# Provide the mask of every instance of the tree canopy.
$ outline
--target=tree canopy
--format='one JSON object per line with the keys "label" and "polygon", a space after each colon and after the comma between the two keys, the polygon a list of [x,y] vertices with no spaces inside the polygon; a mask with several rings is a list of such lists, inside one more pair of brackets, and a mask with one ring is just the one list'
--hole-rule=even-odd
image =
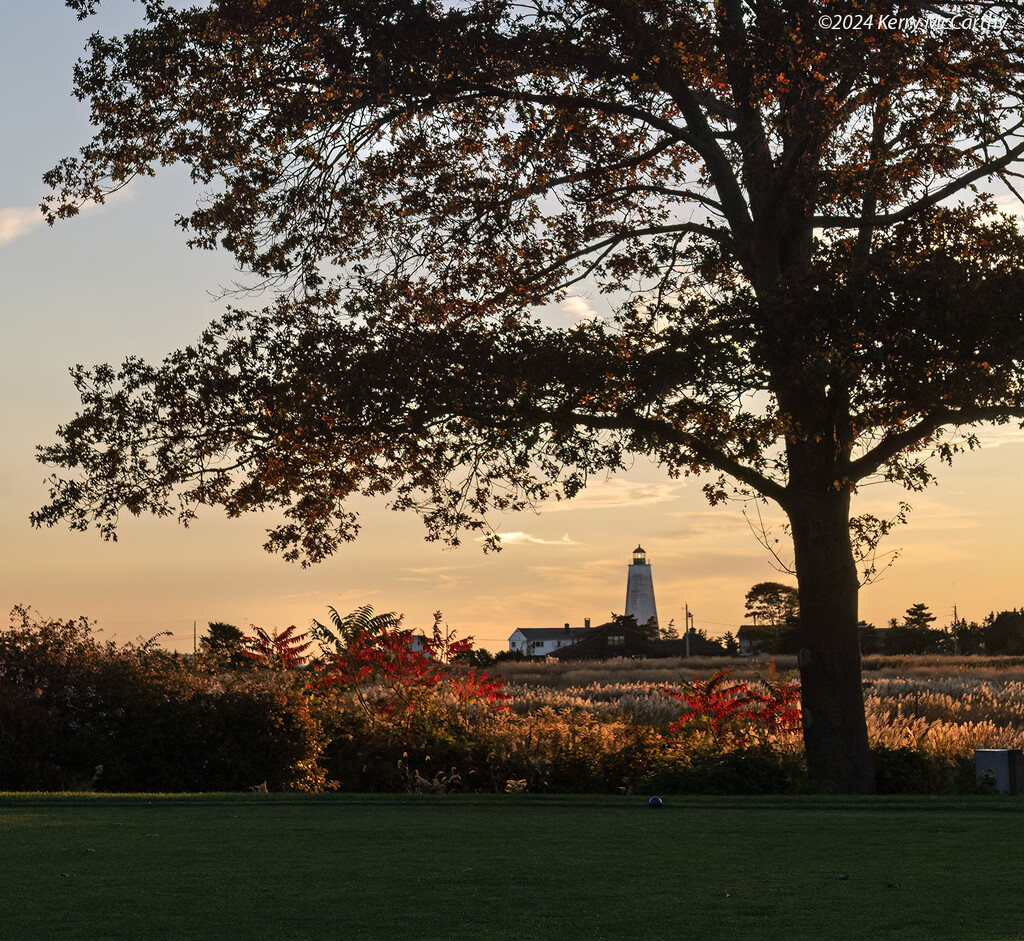
{"label": "tree canopy", "polygon": [[758,582],[745,595],[745,609],[748,614],[752,615],[761,626],[784,627],[795,621],[799,614],[799,598],[797,589],[779,582]]}
{"label": "tree canopy", "polygon": [[930,629],[932,623],[936,620],[936,616],[930,613],[927,605],[923,603],[916,603],[907,609],[904,618],[904,625],[923,629]]}
{"label": "tree canopy", "polygon": [[206,634],[199,639],[203,649],[222,657],[233,665],[237,666],[247,662],[246,653],[248,646],[246,634],[234,625],[223,622],[208,622],[208,629]]}
{"label": "tree canopy", "polygon": [[931,627],[936,618],[924,603],[917,603],[906,610],[902,623],[898,623],[895,618],[891,620],[884,639],[884,651],[889,654],[917,654],[942,652],[949,648],[952,635],[941,629]]}
{"label": "tree canopy", "polygon": [[[146,0],[146,25],[122,37],[94,36],[75,73],[76,93],[91,104],[95,138],[47,174],[51,222],[168,163],[184,162],[209,194],[178,221],[194,247],[228,249],[256,283],[279,291],[263,312],[231,311],[190,347],[153,366],[139,360],[73,371],[84,407],[40,458],[72,473],[51,478],[51,500],[32,520],[114,533],[121,510],[191,517],[205,503],[234,514],[283,507],[286,521],[270,531],[267,547],[306,563],[323,559],[359,528],[345,500],[362,492],[423,515],[429,536],[455,542],[466,529],[493,533],[487,515],[576,494],[593,473],[624,469],[632,453],[647,453],[670,474],[711,473],[704,490],[714,503],[738,491],[778,503],[790,519],[800,597],[801,680],[808,761],[832,788],[872,789],[857,647],[857,557],[870,558],[886,523],[850,512],[859,482],[883,477],[917,490],[931,481],[930,457],[947,459],[973,440],[946,430],[1021,418],[1023,240],[1014,219],[997,214],[996,188],[1013,192],[1024,148],[1020,3],[850,4],[862,27],[830,29],[812,3],[673,0],[463,0],[221,0],[178,9],[163,0]],[[556,330],[535,313],[583,283],[606,295],[615,315]],[[67,0],[84,17],[99,0]],[[983,9],[989,26],[962,18]]]}

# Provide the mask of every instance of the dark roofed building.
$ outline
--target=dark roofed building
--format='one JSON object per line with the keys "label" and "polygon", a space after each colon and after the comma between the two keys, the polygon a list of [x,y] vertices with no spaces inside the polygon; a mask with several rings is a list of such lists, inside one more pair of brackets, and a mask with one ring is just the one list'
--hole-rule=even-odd
{"label": "dark roofed building", "polygon": [[578,642],[556,651],[551,655],[560,660],[577,659],[608,659],[618,657],[649,657],[650,642],[639,633],[617,623],[607,623],[592,630],[588,636],[581,638]]}
{"label": "dark roofed building", "polygon": [[537,657],[551,656],[561,660],[578,659],[645,658],[658,658],[696,656],[719,656],[725,653],[722,644],[693,632],[690,636],[688,650],[686,637],[668,640],[652,639],[620,623],[612,622],[591,628],[588,621],[585,627],[571,627],[567,624],[560,629],[517,629],[509,638],[509,650]]}
{"label": "dark roofed building", "polygon": [[[595,628],[592,633],[575,644],[558,649],[550,655],[560,660],[581,659],[609,659],[618,657],[641,658],[687,657],[687,639],[656,640],[616,623],[612,622]],[[723,646],[694,632],[690,637],[689,656],[715,656],[724,654]]]}

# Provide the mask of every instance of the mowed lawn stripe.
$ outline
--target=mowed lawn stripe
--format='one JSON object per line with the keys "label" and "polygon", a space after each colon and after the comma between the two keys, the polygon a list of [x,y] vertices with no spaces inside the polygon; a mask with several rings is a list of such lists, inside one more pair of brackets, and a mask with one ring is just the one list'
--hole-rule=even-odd
{"label": "mowed lawn stripe", "polygon": [[669,798],[661,810],[648,810],[645,797],[605,797],[334,795],[44,796],[0,796],[0,938],[39,939],[161,938],[430,939],[664,938],[669,939],[1024,939],[1024,802],[1017,798]]}

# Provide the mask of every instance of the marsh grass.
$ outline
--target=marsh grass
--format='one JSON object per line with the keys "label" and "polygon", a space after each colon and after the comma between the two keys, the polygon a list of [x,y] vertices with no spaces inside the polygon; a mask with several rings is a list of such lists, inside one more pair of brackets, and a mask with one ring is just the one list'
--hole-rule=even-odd
{"label": "marsh grass", "polygon": [[885,678],[923,678],[934,679],[949,678],[996,679],[1006,682],[1024,682],[1024,657],[1009,656],[999,657],[977,655],[956,657],[929,655],[909,656],[867,656],[862,661],[863,674],[866,680]]}
{"label": "marsh grass", "polygon": [[[975,748],[1024,748],[1024,657],[875,657],[864,660],[864,686],[869,735],[873,746],[891,749],[914,748],[945,758],[969,757]],[[658,660],[613,660],[585,664],[550,662],[511,663],[505,672],[513,697],[510,708],[519,715],[544,715],[544,709],[614,723],[638,723],[663,731],[680,716],[683,706],[663,693],[662,686],[677,686],[680,681],[695,677],[706,678],[720,669],[732,670],[734,678],[750,681],[767,675],[771,662],[760,658],[694,658]],[[793,658],[778,657],[774,666],[782,675],[796,668]]]}
{"label": "marsh grass", "polygon": [[[492,669],[510,683],[564,690],[572,688],[621,684],[676,684],[682,676],[689,678],[696,676],[705,679],[721,669],[730,669],[737,678],[746,679],[767,673],[771,662],[766,658],[695,658],[635,659],[617,658],[604,661],[502,661]],[[796,669],[796,657],[779,656],[775,658],[776,668],[783,673]]]}
{"label": "marsh grass", "polygon": [[[751,679],[767,673],[771,660],[766,657],[704,658],[693,657],[639,660],[620,658],[603,661],[503,661],[492,668],[510,683],[560,689],[598,685],[647,683],[677,683],[681,677],[705,679],[721,669],[731,670],[737,679]],[[1024,682],[1024,657],[951,656],[888,656],[870,655],[862,660],[862,671],[866,681],[884,678],[926,678],[959,677]],[[772,659],[778,672],[784,674],[797,669],[796,657],[780,655]]]}
{"label": "marsh grass", "polygon": [[646,797],[310,795],[67,796],[0,795],[0,835],[4,861],[0,937],[24,939],[324,939],[449,941],[618,938],[645,939],[874,939],[1024,939],[1017,901],[1024,853],[1020,843],[1024,803],[1015,798],[670,798],[659,812],[648,811]]}

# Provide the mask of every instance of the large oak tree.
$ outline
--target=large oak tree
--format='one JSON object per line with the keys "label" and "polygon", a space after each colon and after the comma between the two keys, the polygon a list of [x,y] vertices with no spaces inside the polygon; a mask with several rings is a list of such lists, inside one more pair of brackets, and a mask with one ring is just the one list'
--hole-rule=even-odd
{"label": "large oak tree", "polygon": [[[321,560],[357,530],[346,497],[373,493],[424,516],[430,537],[457,540],[460,530],[488,530],[487,514],[578,492],[592,473],[625,467],[632,453],[650,454],[670,474],[707,473],[712,502],[738,492],[778,503],[790,521],[799,589],[802,701],[807,760],[826,786],[855,792],[873,789],[857,647],[858,549],[872,550],[883,523],[850,512],[859,483],[880,476],[918,489],[930,480],[929,457],[954,454],[957,428],[1022,417],[1022,239],[1014,222],[996,214],[991,192],[1011,192],[1024,152],[1019,3],[901,5],[857,0],[834,12],[799,0],[219,0],[184,9],[146,0],[146,25],[123,37],[94,36],[75,73],[76,93],[91,104],[96,137],[47,175],[51,220],[169,163],[185,162],[208,195],[178,221],[195,247],[228,249],[255,282],[277,288],[277,300],[263,312],[230,312],[195,344],[154,366],[138,361],[73,371],[85,406],[40,458],[71,473],[51,478],[51,502],[32,519],[113,533],[120,511],[178,513],[185,521],[204,503],[235,513],[284,507],[285,523],[270,532],[268,547],[305,562]],[[616,316],[553,330],[534,313],[582,283],[608,295]],[[67,0],[85,17],[99,0]]]}

